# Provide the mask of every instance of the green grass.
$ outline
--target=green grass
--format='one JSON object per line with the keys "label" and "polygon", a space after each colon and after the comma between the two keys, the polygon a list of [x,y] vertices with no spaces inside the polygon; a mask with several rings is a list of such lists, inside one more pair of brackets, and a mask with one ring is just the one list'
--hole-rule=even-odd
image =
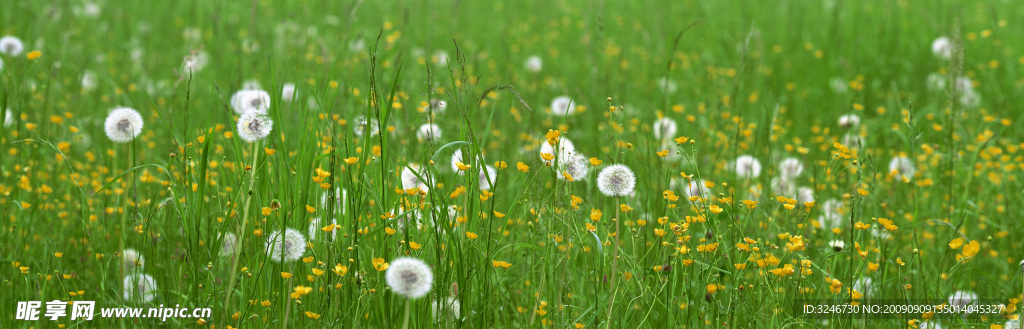
{"label": "green grass", "polygon": [[[736,327],[915,327],[928,315],[913,312],[883,319],[811,318],[793,313],[796,299],[845,301],[858,279],[872,279],[871,299],[943,301],[959,289],[1011,306],[1009,312],[983,317],[933,319],[943,327],[989,327],[1018,317],[1021,296],[1021,181],[1024,63],[1021,4],[1012,2],[910,1],[674,1],[659,3],[636,1],[256,1],[100,2],[100,16],[81,15],[82,1],[6,3],[0,14],[0,34],[21,37],[27,49],[18,56],[0,55],[0,108],[14,112],[14,123],[0,127],[0,261],[0,327],[332,327],[401,328],[407,301],[388,287],[381,263],[406,255],[424,260],[433,270],[432,292],[411,304],[410,327],[488,328],[492,327],[623,328]],[[212,307],[209,318],[59,320],[15,321],[17,301],[96,301],[97,307]],[[272,133],[256,144],[239,139],[229,99],[251,79],[271,94]],[[577,151],[599,162],[586,176],[569,183],[542,161],[538,150],[552,129],[575,144]],[[271,261],[264,248],[271,232],[293,227],[307,236],[313,218],[335,218],[334,238],[319,228],[299,262]],[[157,286],[152,302],[122,298],[122,249],[138,250]],[[114,144],[104,134],[103,123],[110,108],[134,107],[146,121],[141,135],[129,144]],[[597,189],[597,172],[615,162],[629,166],[637,174],[635,196],[606,197]],[[772,185],[780,160],[799,158],[805,170],[792,184],[813,189],[814,204],[784,202],[798,196]],[[982,100],[978,106],[960,105],[956,89],[930,89],[926,82],[931,73],[946,79],[969,76]],[[423,165],[430,192],[422,195],[401,194],[400,171],[413,163]],[[433,319],[430,305],[455,290],[462,309],[457,319]],[[931,42],[942,35],[962,42],[963,59],[944,60],[932,55]],[[741,155],[753,155],[764,166],[758,178],[740,178],[730,166]],[[817,224],[827,199],[844,203],[838,231]],[[900,154],[912,159],[918,173],[907,183],[889,172],[889,161]],[[706,199],[689,201],[683,174],[710,182]],[[661,116],[676,120],[679,130],[661,141],[653,136],[652,123]],[[581,108],[571,116],[551,115],[551,101],[566,94]],[[219,256],[225,233],[242,233],[239,257]],[[184,57],[199,50],[208,54],[208,65],[190,74],[182,69]],[[503,162],[488,193],[481,192],[476,171]],[[842,159],[837,145],[847,133],[861,135],[865,143]],[[443,130],[438,141],[419,141],[415,130],[428,121]],[[373,118],[381,135],[356,134],[357,117]],[[461,148],[471,174],[453,173],[449,160]],[[846,114],[858,114],[862,123],[851,131],[836,122]],[[444,114],[422,111],[431,98],[449,103]],[[532,55],[543,57],[543,71],[527,72],[523,63]],[[293,82],[299,95],[291,102],[281,98],[281,86]],[[616,216],[619,220],[617,273],[612,274]],[[678,83],[670,94],[657,86],[663,76]],[[884,223],[897,227],[882,238],[870,234]],[[449,63],[434,64],[434,51],[447,51]],[[80,82],[88,71],[96,87],[88,90]],[[846,243],[839,253],[829,246],[834,239]],[[419,215],[420,227],[401,219]],[[297,286],[312,289],[293,299]]]}

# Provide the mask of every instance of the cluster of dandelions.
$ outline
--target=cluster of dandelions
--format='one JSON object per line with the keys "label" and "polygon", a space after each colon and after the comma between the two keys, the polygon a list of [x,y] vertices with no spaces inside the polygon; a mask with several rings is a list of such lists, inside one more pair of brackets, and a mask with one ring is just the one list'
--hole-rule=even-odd
{"label": "cluster of dandelions", "polygon": [[154,278],[148,274],[142,273],[145,263],[145,259],[140,252],[133,249],[125,249],[121,254],[121,267],[124,274],[122,296],[126,301],[135,301],[150,302],[155,298],[156,282]]}

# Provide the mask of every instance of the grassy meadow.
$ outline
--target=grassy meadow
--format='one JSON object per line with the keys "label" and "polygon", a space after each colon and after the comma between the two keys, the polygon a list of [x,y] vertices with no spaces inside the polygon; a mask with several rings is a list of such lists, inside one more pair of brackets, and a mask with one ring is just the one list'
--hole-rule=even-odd
{"label": "grassy meadow", "polygon": [[[658,328],[1018,328],[1022,294],[1022,225],[1024,141],[1024,3],[1013,1],[574,1],[316,1],[182,1],[42,0],[0,4],[0,35],[19,38],[0,40],[0,328]],[[1002,304],[1001,311],[974,317],[910,311],[884,317],[800,315],[798,299],[863,304],[874,300],[955,304],[968,301]],[[96,301],[95,319],[16,320],[18,301]],[[212,315],[200,318],[101,318],[99,307],[210,307]]]}

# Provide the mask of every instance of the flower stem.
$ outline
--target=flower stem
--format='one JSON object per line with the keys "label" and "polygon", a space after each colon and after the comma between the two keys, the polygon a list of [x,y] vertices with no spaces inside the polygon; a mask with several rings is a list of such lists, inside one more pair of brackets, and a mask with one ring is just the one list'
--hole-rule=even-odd
{"label": "flower stem", "polygon": [[245,204],[243,208],[243,215],[240,227],[237,232],[237,240],[235,244],[235,251],[232,256],[233,260],[230,270],[231,271],[228,288],[226,291],[226,297],[223,305],[225,314],[224,319],[229,311],[230,302],[236,280],[237,270],[242,243],[244,239],[244,232],[248,217],[249,207],[252,196],[252,192],[254,188],[256,165],[258,157],[259,143],[253,143],[253,157],[250,172],[250,177],[248,191]]}
{"label": "flower stem", "polygon": [[615,217],[613,220],[613,224],[615,227],[615,237],[614,241],[612,267],[610,281],[610,294],[609,294],[607,328],[611,328],[612,313],[614,302],[615,290],[617,271],[617,257],[619,245],[619,239],[620,223],[619,219],[620,215],[620,206],[619,204],[620,198],[616,198],[615,210],[616,212]]}
{"label": "flower stem", "polygon": [[411,309],[411,299],[407,299],[402,329],[407,329],[408,327],[410,317]]}

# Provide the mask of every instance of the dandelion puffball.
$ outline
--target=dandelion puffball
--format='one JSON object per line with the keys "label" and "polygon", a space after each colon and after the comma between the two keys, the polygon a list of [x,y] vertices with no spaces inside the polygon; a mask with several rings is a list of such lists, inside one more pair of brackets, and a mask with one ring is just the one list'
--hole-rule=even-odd
{"label": "dandelion puffball", "polygon": [[584,156],[580,154],[577,154],[570,157],[565,161],[560,164],[561,169],[559,174],[556,177],[563,180],[567,178],[561,173],[565,173],[572,177],[574,181],[579,181],[586,180],[589,172],[590,166],[589,160]]}
{"label": "dandelion puffball", "polygon": [[242,115],[238,121],[237,128],[239,137],[248,142],[256,142],[268,136],[272,130],[273,122],[266,114],[256,111],[250,111]]}
{"label": "dandelion puffball", "polygon": [[[968,291],[956,291],[948,298],[948,302],[950,306],[957,307],[962,309],[969,305],[975,304],[978,297],[978,295],[972,292]],[[968,314],[972,311],[967,310]]]}
{"label": "dandelion puffball", "polygon": [[432,99],[429,103],[429,110],[435,113],[440,114],[444,113],[447,107],[447,102],[443,100],[436,99]]}
{"label": "dandelion puffball", "polygon": [[332,239],[336,238],[337,230],[332,230],[330,233],[323,231],[323,228],[329,225],[337,225],[336,219],[332,219],[329,224],[327,221],[323,221],[320,217],[316,217],[312,219],[312,220],[308,229],[309,233],[309,240],[314,241],[318,234],[322,234],[329,235]]}
{"label": "dandelion puffball", "polygon": [[804,168],[802,164],[799,160],[795,158],[790,157],[782,160],[779,164],[779,169],[780,177],[790,180],[795,178],[799,176],[802,172]]}
{"label": "dandelion puffball", "polygon": [[892,159],[889,164],[888,168],[890,173],[894,174],[895,178],[900,180],[909,182],[914,176],[916,171],[912,160],[907,157],[903,156],[897,156]]}
{"label": "dandelion puffball", "polygon": [[205,51],[198,51],[190,54],[184,58],[183,67],[185,71],[191,72],[195,73],[200,71],[205,68],[208,63],[209,59],[209,54]]}
{"label": "dandelion puffball", "polygon": [[553,114],[558,116],[569,115],[573,114],[576,110],[576,104],[570,97],[566,96],[559,96],[554,99],[551,104],[551,109]]}
{"label": "dandelion puffball", "polygon": [[257,89],[244,89],[236,92],[231,99],[231,105],[237,114],[244,114],[255,111],[255,112],[266,113],[269,109],[271,100],[269,94],[265,91]]}
{"label": "dandelion puffball", "polygon": [[829,242],[829,247],[835,252],[841,252],[845,247],[845,242],[841,240],[833,240]]}
{"label": "dandelion puffball", "polygon": [[385,275],[386,281],[394,293],[398,294],[407,298],[416,299],[423,297],[430,291],[433,281],[433,276],[430,267],[423,261],[415,258],[407,257],[401,257],[392,261],[386,271]]}
{"label": "dandelion puffball", "polygon": [[949,59],[952,57],[953,45],[951,41],[948,37],[943,36],[934,40],[931,46],[932,53],[937,57],[941,59]]}
{"label": "dandelion puffball", "polygon": [[663,77],[657,80],[657,85],[659,89],[663,92],[667,94],[671,94],[676,92],[678,88],[678,84],[673,80],[667,77]]}
{"label": "dandelion puffball", "polygon": [[497,171],[494,167],[489,165],[485,165],[484,169],[480,170],[478,175],[479,183],[479,188],[482,190],[490,190],[497,179]]}
{"label": "dandelion puffball", "polygon": [[655,121],[653,125],[653,133],[656,138],[660,140],[670,139],[674,137],[677,131],[677,123],[673,120],[667,117],[663,117]]}
{"label": "dandelion puffball", "polygon": [[131,301],[136,298],[144,302],[150,302],[155,298],[156,283],[152,276],[145,274],[137,273],[128,275],[123,279],[123,298],[127,301]]}
{"label": "dandelion puffball", "polygon": [[104,126],[106,134],[110,140],[116,143],[125,143],[131,141],[140,134],[143,127],[143,120],[140,114],[134,109],[123,107],[113,109],[106,119]]}
{"label": "dandelion puffball", "polygon": [[140,271],[143,269],[145,262],[145,258],[137,251],[133,249],[125,249],[122,253],[122,260],[123,268],[125,273],[132,273],[136,271]]}
{"label": "dandelion puffball", "polygon": [[858,115],[852,114],[848,114],[839,117],[838,122],[839,126],[842,128],[848,129],[856,127],[860,124],[860,119]]}
{"label": "dandelion puffball", "polygon": [[536,73],[542,71],[543,63],[541,57],[535,55],[527,58],[525,62],[524,66],[527,71]]}
{"label": "dandelion puffball", "polygon": [[361,137],[366,134],[367,129],[369,129],[369,136],[375,136],[380,133],[380,128],[377,119],[372,118],[368,120],[365,116],[358,116],[353,120],[354,122],[353,130],[356,135]]}
{"label": "dandelion puffball", "polygon": [[434,321],[439,321],[439,316],[446,321],[452,321],[460,318],[461,303],[456,299],[452,297],[445,297],[440,304],[437,300],[432,302],[431,308]]}
{"label": "dandelion puffball", "polygon": [[441,136],[441,130],[439,126],[435,124],[431,123],[427,123],[420,126],[417,130],[416,136],[420,140],[426,142],[434,141],[438,140]]}
{"label": "dandelion puffball", "polygon": [[288,228],[283,233],[280,231],[275,231],[268,236],[266,244],[266,251],[272,261],[279,262],[292,262],[301,258],[305,252],[306,244],[306,240],[302,233],[294,229]]}
{"label": "dandelion puffball", "polygon": [[597,187],[601,193],[609,197],[626,196],[632,193],[636,185],[636,178],[632,170],[626,166],[621,164],[614,164],[606,167],[598,174],[597,181]]}
{"label": "dandelion puffball", "polygon": [[422,192],[425,193],[429,192],[429,187],[423,179],[426,179],[428,172],[419,165],[414,163],[409,165],[401,171],[400,176],[402,185],[402,189],[407,190],[417,188]]}
{"label": "dandelion puffball", "polygon": [[219,256],[226,256],[233,255],[236,251],[238,240],[237,235],[229,232],[230,233],[225,233],[220,236],[222,242],[221,247],[219,252]]}
{"label": "dandelion puffball", "polygon": [[6,128],[11,126],[14,122],[15,120],[15,116],[11,110],[7,108],[4,114],[3,119],[0,123],[2,123],[2,126]]}
{"label": "dandelion puffball", "polygon": [[282,87],[282,100],[289,101],[295,100],[294,99],[296,95],[296,85],[293,83],[285,83]]}
{"label": "dandelion puffball", "polygon": [[0,39],[0,53],[9,56],[13,57],[18,56],[24,51],[24,45],[22,41],[18,38],[13,36],[5,36]]}
{"label": "dandelion puffball", "polygon": [[449,64],[449,56],[447,52],[443,50],[436,50],[431,57],[431,61],[436,65],[441,66],[445,66]]}
{"label": "dandelion puffball", "polygon": [[[553,160],[561,164],[567,162],[571,155],[575,153],[575,147],[572,141],[564,137],[560,137],[557,142],[558,152],[556,153],[555,148],[547,140],[543,140],[539,152],[540,158],[548,165],[552,165]],[[549,160],[544,158],[547,156],[555,156]]]}
{"label": "dandelion puffball", "polygon": [[761,165],[759,161],[755,158],[751,156],[747,155],[739,156],[735,161],[734,167],[736,174],[742,178],[755,178],[759,177],[761,170]]}

